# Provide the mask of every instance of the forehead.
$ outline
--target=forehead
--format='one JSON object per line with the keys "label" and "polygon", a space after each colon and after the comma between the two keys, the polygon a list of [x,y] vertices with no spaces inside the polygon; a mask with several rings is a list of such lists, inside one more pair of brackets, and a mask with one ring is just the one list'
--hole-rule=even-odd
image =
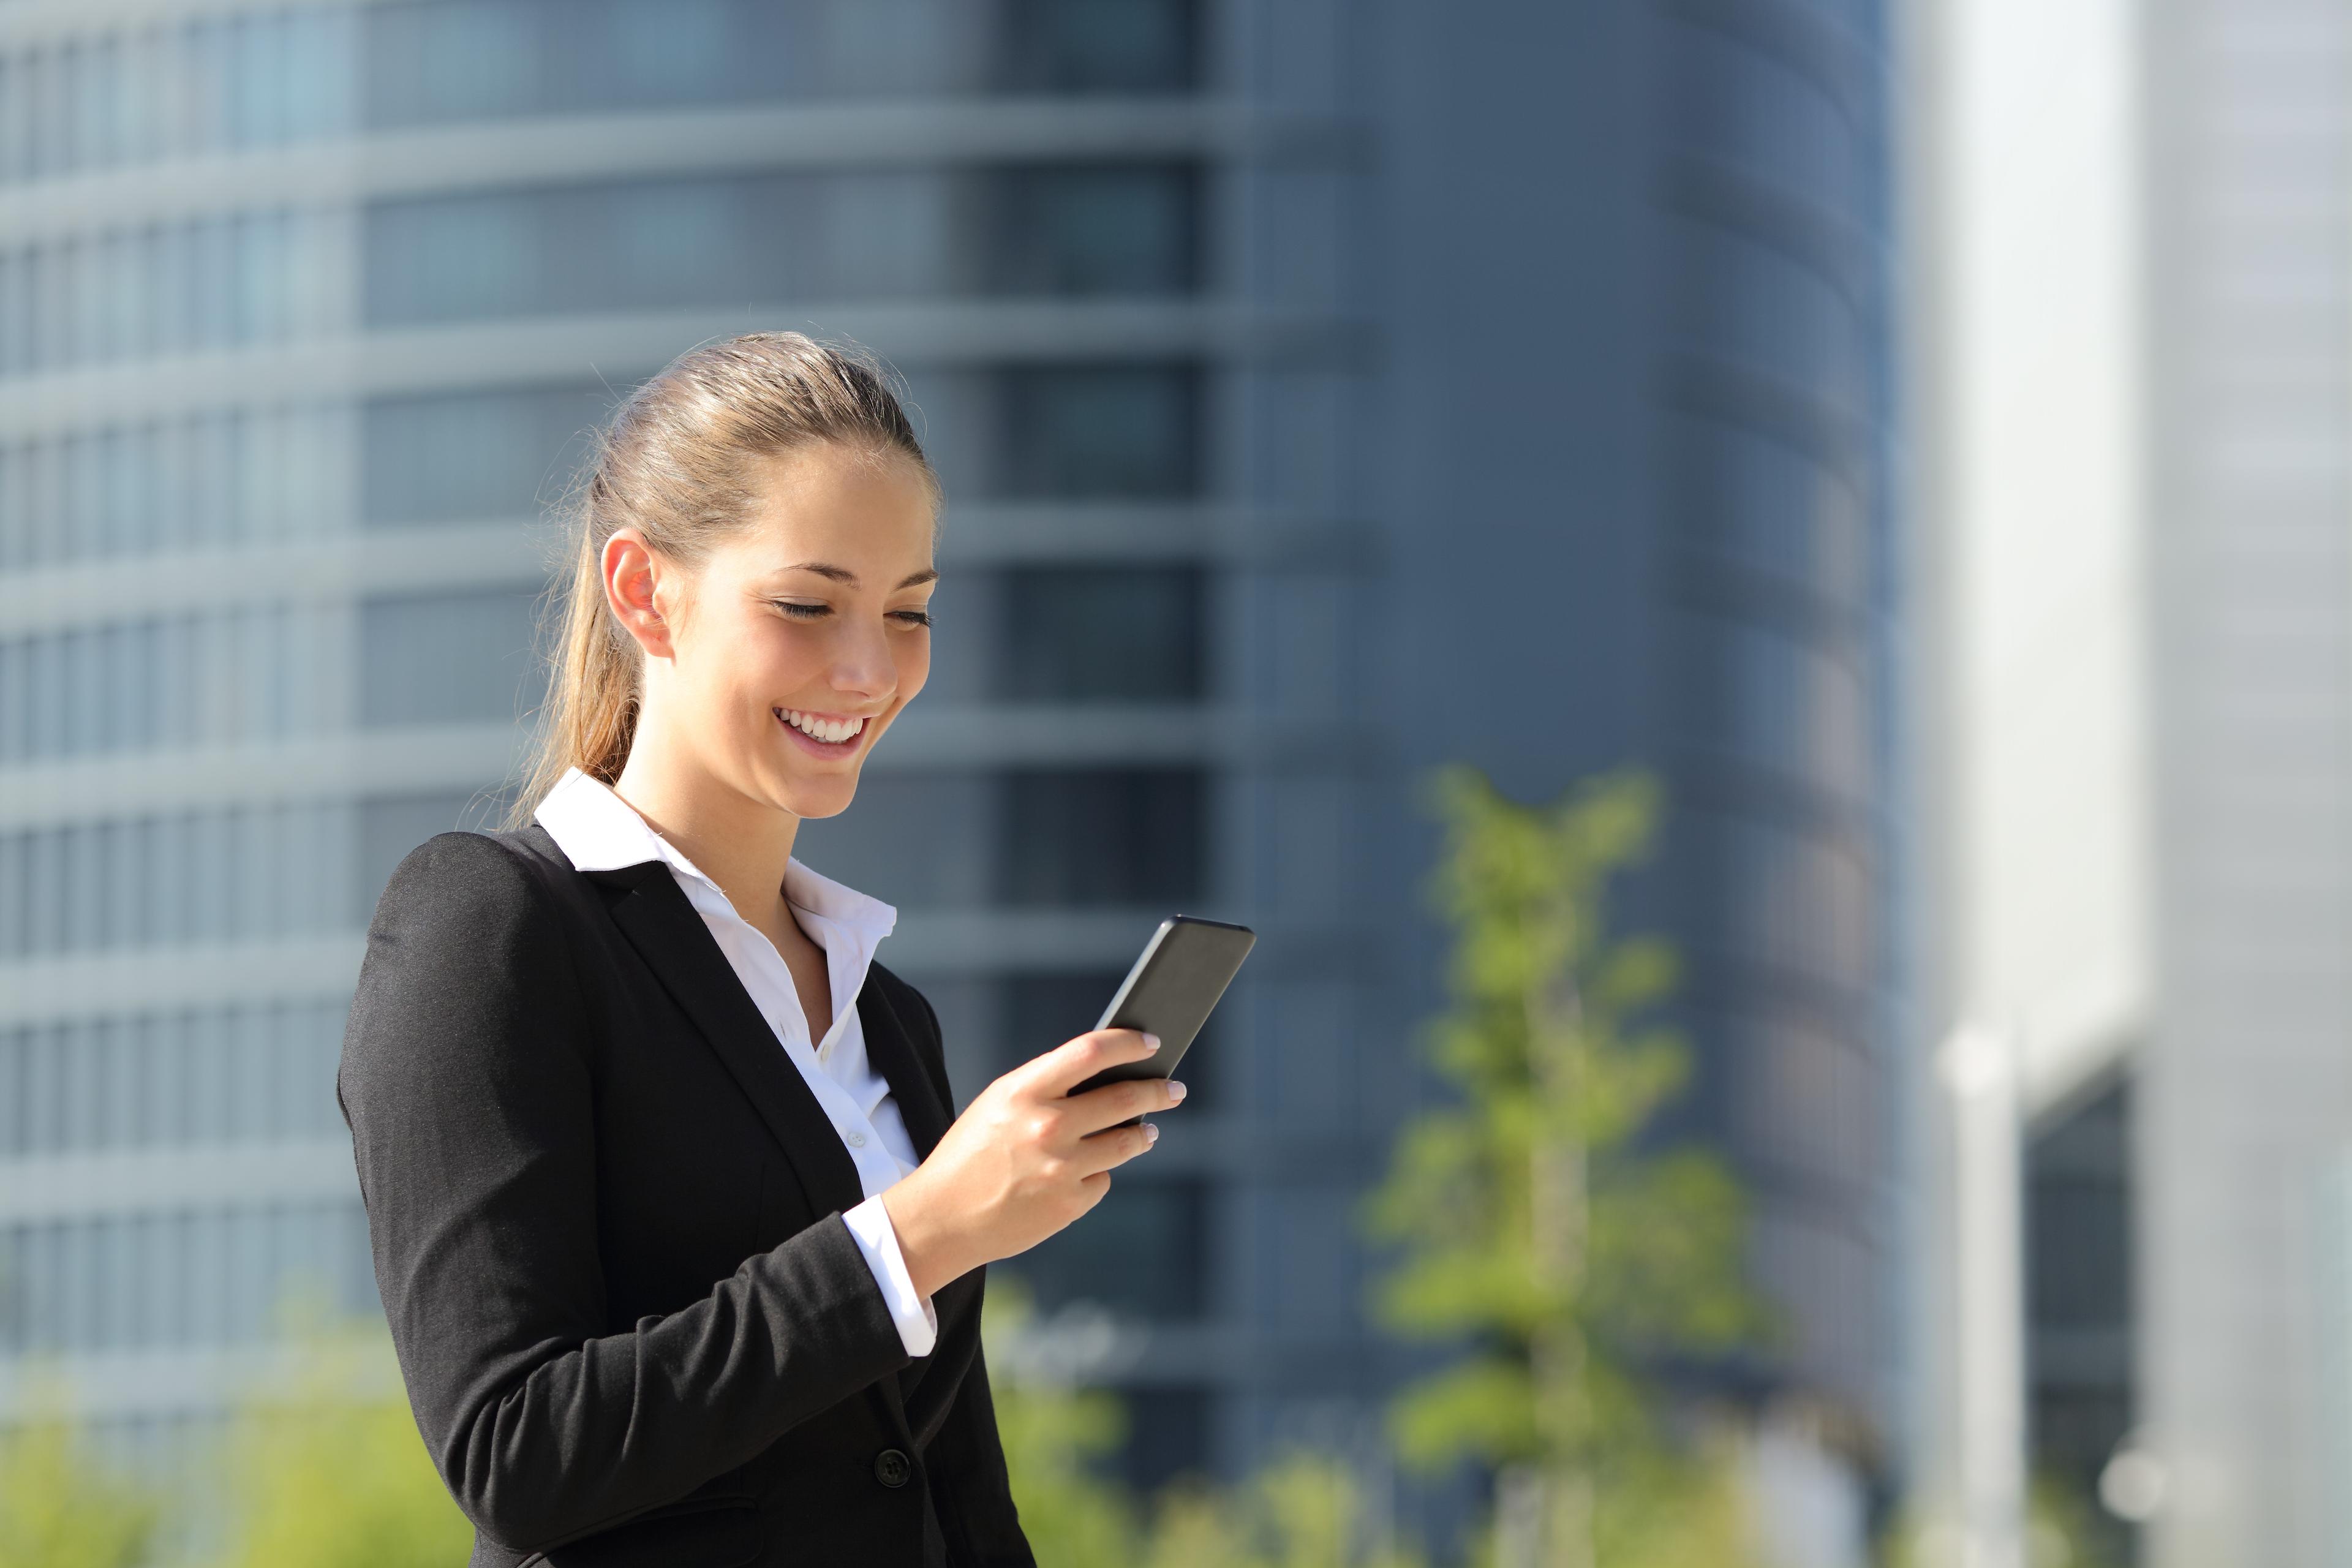
{"label": "forehead", "polygon": [[896,453],[869,453],[823,441],[755,462],[750,475],[754,493],[747,527],[729,540],[727,550],[743,569],[760,572],[782,570],[812,559],[845,563],[866,578],[861,561],[894,584],[908,573],[931,563],[934,541],[934,512],[930,491],[912,461]]}

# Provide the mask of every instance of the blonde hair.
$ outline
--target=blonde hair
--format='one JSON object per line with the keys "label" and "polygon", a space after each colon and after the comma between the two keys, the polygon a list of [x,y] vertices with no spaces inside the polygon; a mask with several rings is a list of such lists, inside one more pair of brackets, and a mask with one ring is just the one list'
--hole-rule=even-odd
{"label": "blonde hair", "polygon": [[938,510],[940,484],[886,372],[859,348],[822,343],[795,331],[752,332],[689,350],[630,395],[600,431],[563,507],[573,569],[552,598],[550,688],[533,754],[504,826],[514,831],[528,824],[538,802],[573,765],[609,784],[617,779],[629,755],[641,700],[642,651],[613,614],[604,593],[601,563],[604,546],[621,526],[635,527],[657,553],[692,571],[722,541],[745,526],[754,503],[757,460],[824,440],[872,456],[900,456],[913,462]]}

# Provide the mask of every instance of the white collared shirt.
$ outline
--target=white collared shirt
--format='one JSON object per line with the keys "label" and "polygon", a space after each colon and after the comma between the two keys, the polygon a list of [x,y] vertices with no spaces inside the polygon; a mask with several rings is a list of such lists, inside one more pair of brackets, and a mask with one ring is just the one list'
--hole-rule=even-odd
{"label": "white collared shirt", "polygon": [[879,1193],[915,1170],[919,1160],[887,1080],[871,1066],[856,1005],[877,944],[895,928],[896,909],[788,858],[782,891],[795,921],[824,952],[835,1015],[823,1038],[814,1041],[790,969],[769,937],[740,917],[720,888],[656,832],[607,784],[572,767],[537,806],[535,817],[580,871],[611,869],[658,858],[666,863],[835,1128],[855,1164],[866,1199],[843,1215],[885,1296],[909,1355],[927,1356],[935,1346],[938,1324],[934,1304],[915,1289]]}

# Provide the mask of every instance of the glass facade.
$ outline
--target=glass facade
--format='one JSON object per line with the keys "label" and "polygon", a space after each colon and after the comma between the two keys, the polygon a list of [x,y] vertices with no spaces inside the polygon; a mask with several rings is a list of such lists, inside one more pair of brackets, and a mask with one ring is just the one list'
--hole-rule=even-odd
{"label": "glass facade", "polygon": [[1201,5],[1185,0],[398,0],[366,6],[209,6],[190,16],[0,40],[0,185],[384,132],[522,118],[939,94],[1169,95],[1193,90],[1202,69]]}
{"label": "glass facade", "polygon": [[1661,273],[1662,628],[1666,641],[1663,750],[1682,808],[1668,832],[1674,920],[1691,962],[1689,992],[1715,1130],[1739,1162],[1756,1206],[1754,1275],[1790,1315],[1785,1373],[1870,1420],[1894,1409],[1888,1130],[1903,1077],[1888,1054],[1898,888],[1885,818],[1890,625],[1885,434],[1890,400],[1883,285],[1885,87],[1874,5],[1833,21],[1741,5],[1736,26],[1683,12],[1663,22]]}

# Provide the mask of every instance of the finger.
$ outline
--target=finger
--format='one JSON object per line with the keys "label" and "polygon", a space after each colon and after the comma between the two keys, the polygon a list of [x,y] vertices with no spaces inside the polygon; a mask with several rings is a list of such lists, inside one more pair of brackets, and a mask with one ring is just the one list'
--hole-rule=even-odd
{"label": "finger", "polygon": [[1059,1096],[1104,1068],[1150,1058],[1158,1047],[1146,1044],[1143,1033],[1133,1029],[1090,1030],[1042,1055],[1022,1070],[1027,1076],[1024,1086],[1045,1095]]}
{"label": "finger", "polygon": [[1082,1139],[1069,1160],[1073,1167],[1092,1175],[1106,1172],[1151,1149],[1158,1131],[1147,1123],[1129,1128],[1111,1128]]}
{"label": "finger", "polygon": [[1169,1079],[1157,1077],[1111,1083],[1068,1097],[1064,1113],[1065,1125],[1083,1137],[1132,1118],[1173,1108],[1181,1098],[1181,1091],[1171,1089]]}

